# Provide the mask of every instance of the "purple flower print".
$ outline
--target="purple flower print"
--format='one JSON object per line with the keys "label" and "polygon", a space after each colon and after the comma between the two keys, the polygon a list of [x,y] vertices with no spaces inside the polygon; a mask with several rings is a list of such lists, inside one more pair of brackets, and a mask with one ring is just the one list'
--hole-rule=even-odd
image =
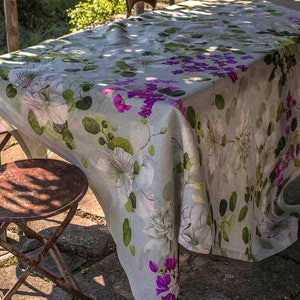
{"label": "purple flower print", "polygon": [[[297,158],[300,152],[300,144],[291,144],[284,155],[281,156],[275,167],[275,175],[276,183],[277,187],[281,187],[280,186],[284,181],[284,174],[285,170],[287,170],[290,164],[294,162]],[[296,108],[297,104],[296,100],[292,97],[291,91],[289,91],[286,100],[286,105],[285,110],[286,112],[285,119],[287,123],[285,128],[285,132],[286,136],[285,139],[287,140],[291,139],[290,135],[292,134],[295,129],[295,128],[292,127],[293,119],[293,110]]]}
{"label": "purple flower print", "polygon": [[[166,62],[165,60],[162,64],[173,66],[177,65],[182,68],[171,71],[175,75],[186,73],[207,73],[215,77],[215,76],[220,77],[229,76],[233,83],[236,83],[238,79],[237,72],[239,70],[244,71],[248,70],[246,66],[238,63],[237,59],[230,53],[226,53],[222,54],[218,54],[202,55],[204,54],[197,55],[193,58],[188,58],[170,57]],[[245,55],[240,58],[243,60],[248,60],[254,58],[249,55]]]}
{"label": "purple flower print", "polygon": [[[130,110],[132,107],[131,105],[127,105],[124,100],[121,94],[118,93],[114,95],[113,100],[114,105],[116,108],[118,112],[123,113],[126,111]],[[119,89],[108,88],[103,91],[104,95],[108,95],[114,93]]]}
{"label": "purple flower print", "polygon": [[158,267],[156,263],[152,261],[149,262],[149,266],[151,270],[151,271],[156,273],[158,271]]}
{"label": "purple flower print", "polygon": [[176,296],[174,294],[170,293],[165,296],[162,296],[162,300],[176,300]]}
{"label": "purple flower print", "polygon": [[170,274],[165,274],[163,275],[158,275],[156,281],[157,287],[156,291],[156,295],[158,295],[164,292],[170,291],[168,286],[171,282],[171,278]]}
{"label": "purple flower print", "polygon": [[123,102],[123,99],[121,95],[120,94],[116,94],[113,99],[115,107],[116,107],[118,112],[122,113],[131,109],[133,107],[130,105],[128,105]]}
{"label": "purple flower print", "polygon": [[[186,116],[186,110],[183,104],[182,98],[174,99],[177,95],[173,96],[173,92],[179,91],[179,87],[174,85],[178,81],[170,80],[164,80],[156,78],[146,78],[145,89],[138,89],[130,90],[126,91],[126,88],[119,86],[123,84],[125,85],[131,83],[132,81],[115,82],[116,87],[107,88],[103,90],[104,95],[115,93],[113,100],[115,106],[118,112],[122,113],[131,109],[133,107],[125,103],[125,99],[139,98],[143,100],[143,104],[140,109],[138,113],[141,117],[146,118],[150,116],[152,112],[153,107],[157,102],[162,101],[173,105],[177,104],[181,112]],[[180,92],[184,92],[180,90]]]}
{"label": "purple flower print", "polygon": [[[286,121],[290,121],[292,117],[292,110],[297,104],[295,99],[293,99],[291,92],[292,91],[289,91],[286,100]],[[291,124],[287,124],[286,130],[286,134],[289,135],[291,131]]]}
{"label": "purple flower print", "polygon": [[164,265],[168,271],[170,271],[175,270],[177,263],[177,259],[175,258],[167,258],[164,264]]}
{"label": "purple flower print", "polygon": [[233,83],[236,83],[238,79],[238,78],[237,74],[233,71],[229,71],[231,72],[228,72],[228,76],[229,76]]}
{"label": "purple flower print", "polygon": [[299,17],[289,16],[291,17],[286,18],[292,22],[290,23],[300,24],[300,18]]}
{"label": "purple flower print", "polygon": [[151,271],[158,274],[156,278],[156,295],[161,295],[161,299],[164,300],[176,300],[178,292],[178,275],[177,268],[178,262],[176,258],[174,257],[170,257],[172,258],[166,258],[165,263],[164,261],[163,266],[160,270],[156,263],[150,260],[149,263],[149,267]]}

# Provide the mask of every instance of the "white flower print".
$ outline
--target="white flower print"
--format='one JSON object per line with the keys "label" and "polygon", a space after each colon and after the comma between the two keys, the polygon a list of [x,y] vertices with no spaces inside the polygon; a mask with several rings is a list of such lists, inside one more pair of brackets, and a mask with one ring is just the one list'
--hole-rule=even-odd
{"label": "white flower print", "polygon": [[113,150],[110,150],[102,152],[100,158],[97,163],[97,164],[102,171],[105,179],[108,184],[116,188],[124,188],[125,191],[132,191],[132,174],[134,169],[133,165],[134,161],[132,155],[127,152],[121,148],[117,147]]}
{"label": "white flower print", "polygon": [[145,250],[156,250],[160,251],[162,257],[168,255],[172,249],[172,243],[174,239],[174,215],[170,206],[162,206],[160,210],[152,210],[149,217],[147,221],[147,225],[145,227],[143,231],[148,236],[148,240],[145,246]]}
{"label": "white flower print", "polygon": [[241,118],[241,123],[239,127],[238,127],[236,131],[235,146],[237,151],[237,155],[236,168],[238,169],[247,167],[246,166],[246,162],[250,152],[251,130],[251,126],[250,115],[248,111],[246,113],[242,111]]}
{"label": "white flower print", "polygon": [[259,154],[259,159],[261,167],[262,172],[266,175],[270,174],[275,164],[275,153],[274,151],[276,147],[276,141],[275,136],[272,136],[268,138],[265,143],[264,146]]}
{"label": "white flower print", "polygon": [[48,69],[43,69],[39,67],[35,68],[34,67],[29,69],[23,68],[22,69],[22,70],[18,69],[14,69],[10,70],[8,77],[10,82],[24,89],[27,89],[33,91],[34,87],[34,82],[36,82],[40,84],[46,80],[45,78],[42,78],[41,74],[46,74],[48,71]]}
{"label": "white flower print", "polygon": [[187,244],[190,250],[194,247],[197,247],[197,245],[203,245],[210,233],[210,229],[207,223],[207,213],[208,215],[207,208],[203,205],[197,204],[192,207],[187,207],[182,210],[181,228],[183,229],[179,239],[180,239],[186,247]]}
{"label": "white flower print", "polygon": [[141,197],[152,200],[153,194],[151,187],[154,176],[154,171],[151,158],[141,155],[137,161],[140,167],[137,173],[134,167],[135,160],[133,156],[120,147],[117,147],[113,150],[109,150],[101,152],[100,157],[97,164],[103,175],[104,180],[110,185],[117,188],[121,199],[126,201],[131,192],[134,192],[141,201]]}
{"label": "white flower print", "polygon": [[216,118],[215,120],[207,120],[204,124],[203,129],[205,137],[204,140],[206,146],[208,150],[208,165],[210,174],[212,174],[215,170],[217,166],[219,161],[220,151],[220,147],[222,144],[224,133],[220,118]]}
{"label": "white flower print", "polygon": [[275,105],[269,103],[267,108],[264,104],[264,111],[263,111],[259,125],[255,133],[255,139],[257,148],[259,148],[265,144],[266,138],[268,134],[268,129],[271,123],[274,119],[274,116],[276,116],[276,109]]}
{"label": "white flower print", "polygon": [[50,84],[43,88],[37,91],[28,90],[22,98],[24,105],[30,110],[34,112],[38,120],[40,125],[45,125],[49,121],[53,124],[64,124],[66,121],[68,113],[68,109],[67,104],[62,96],[64,90],[63,86],[64,86],[63,82],[59,79],[55,80],[52,80]]}

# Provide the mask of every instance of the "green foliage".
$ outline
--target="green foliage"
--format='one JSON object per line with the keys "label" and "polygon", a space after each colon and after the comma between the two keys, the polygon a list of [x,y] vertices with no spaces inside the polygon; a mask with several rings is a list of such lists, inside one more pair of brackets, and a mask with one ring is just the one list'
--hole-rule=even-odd
{"label": "green foliage", "polygon": [[[102,24],[112,19],[113,15],[118,14],[125,13],[126,9],[125,0],[81,0],[50,0],[17,0],[18,9],[20,48],[23,48],[34,45],[44,40],[61,36],[75,30],[84,28],[95,23]],[[3,1],[0,1],[0,55],[7,52],[6,43],[6,34],[4,18],[4,10]]]}
{"label": "green foliage", "polygon": [[5,25],[4,20],[3,22],[0,14],[0,54],[2,53],[2,49],[6,49],[6,38]]}
{"label": "green foliage", "polygon": [[295,296],[296,297],[300,295],[300,285],[296,285],[293,289],[292,294],[293,300]]}
{"label": "green foliage", "polygon": [[70,18],[69,24],[72,26],[71,30],[73,31],[85,28],[93,24],[102,24],[110,20],[114,14],[120,14],[124,13],[126,9],[125,0],[87,0],[84,2],[79,2],[75,7],[75,9],[71,9],[67,10],[68,17]]}
{"label": "green foliage", "polygon": [[[36,44],[44,40],[61,36],[70,32],[70,28],[68,24],[67,8],[74,7],[80,0],[54,0],[50,1],[46,0],[18,0],[17,3],[19,27],[20,47],[23,48]],[[6,42],[6,38],[4,16],[4,6],[3,1],[0,1],[0,54],[7,53]]]}

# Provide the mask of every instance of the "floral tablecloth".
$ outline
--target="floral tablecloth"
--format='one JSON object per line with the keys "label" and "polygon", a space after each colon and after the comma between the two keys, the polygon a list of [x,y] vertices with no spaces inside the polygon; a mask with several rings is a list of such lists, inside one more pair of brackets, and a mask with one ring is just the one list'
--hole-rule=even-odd
{"label": "floral tablecloth", "polygon": [[[171,7],[48,41],[21,51],[2,56],[0,62],[0,115],[28,138],[55,152],[84,170],[105,213],[109,229],[115,240],[119,257],[129,279],[134,297],[138,299],[176,299],[179,291],[178,256],[178,243],[193,251],[251,261],[261,260],[286,248],[297,239],[300,201],[284,198],[285,187],[299,175],[300,159],[300,74],[299,65],[300,13],[260,1],[189,1]],[[35,146],[35,155],[42,155],[41,148]]]}

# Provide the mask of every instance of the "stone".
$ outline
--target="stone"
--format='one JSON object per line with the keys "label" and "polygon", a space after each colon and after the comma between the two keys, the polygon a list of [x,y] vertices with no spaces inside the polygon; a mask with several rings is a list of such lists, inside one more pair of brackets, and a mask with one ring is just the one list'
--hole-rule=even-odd
{"label": "stone", "polygon": [[290,183],[286,186],[283,192],[283,198],[285,203],[291,205],[300,205],[300,176],[298,176]]}

